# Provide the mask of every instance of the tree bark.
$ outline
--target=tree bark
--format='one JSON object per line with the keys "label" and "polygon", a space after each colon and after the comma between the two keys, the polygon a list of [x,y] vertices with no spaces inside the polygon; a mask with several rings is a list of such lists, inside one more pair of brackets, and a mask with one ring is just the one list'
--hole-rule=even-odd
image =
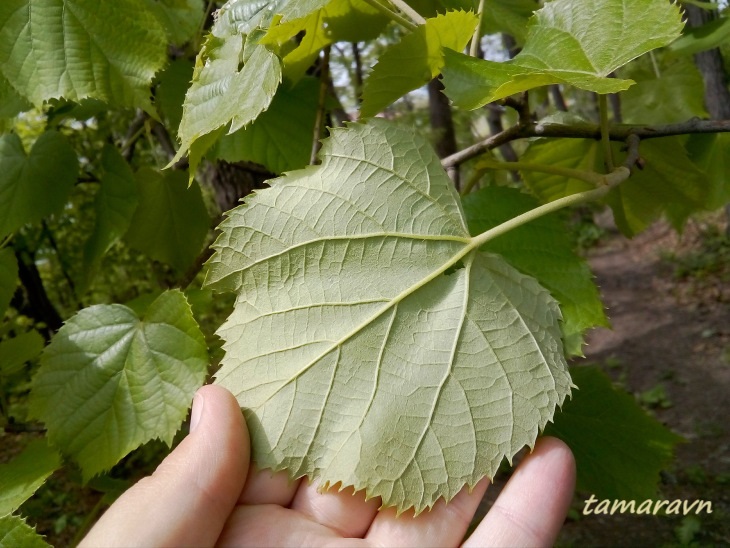
{"label": "tree bark", "polygon": [[[437,77],[429,82],[428,86],[429,100],[429,109],[431,126],[437,136],[435,147],[439,158],[444,158],[453,154],[457,151],[457,146],[454,125],[451,110],[448,99],[442,92],[444,86]],[[460,186],[458,166],[454,166],[446,170],[458,190]]]}
{"label": "tree bark", "polygon": [[[727,83],[727,76],[724,69],[723,58],[719,48],[715,48],[695,54],[694,60],[703,78],[705,86],[705,104],[712,120],[730,119],[730,94]],[[717,18],[716,12],[702,9],[686,3],[685,8],[689,25],[695,27],[701,26]]]}

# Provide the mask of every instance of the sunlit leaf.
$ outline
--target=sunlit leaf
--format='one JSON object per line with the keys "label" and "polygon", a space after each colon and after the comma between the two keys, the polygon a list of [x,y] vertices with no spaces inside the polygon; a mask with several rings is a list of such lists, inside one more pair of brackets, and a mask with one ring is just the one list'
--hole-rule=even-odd
{"label": "sunlit leaf", "polygon": [[16,230],[27,223],[36,222],[60,209],[64,204],[76,180],[78,165],[76,154],[65,138],[59,132],[47,131],[39,137],[29,154],[26,154],[20,139],[16,133],[0,136],[0,238]]}
{"label": "sunlit leaf", "polygon": [[530,23],[524,47],[512,61],[502,63],[472,58],[454,51],[446,51],[446,63],[443,70],[446,93],[458,107],[472,109],[519,92],[550,84],[560,83],[603,94],[624,91],[633,81],[608,77],[612,72],[644,53],[670,43],[680,35],[683,25],[679,8],[666,0],[647,0],[640,2],[626,2],[622,0],[597,0],[587,3],[582,0],[553,0],[536,12]]}
{"label": "sunlit leaf", "polygon": [[4,0],[0,4],[0,71],[13,87],[37,106],[50,99],[62,97],[76,102],[88,97],[99,99],[115,106],[152,108],[149,97],[152,78],[166,61],[166,37],[163,28],[147,7],[145,0],[126,0],[122,2],[107,2],[95,0]]}
{"label": "sunlit leaf", "polygon": [[577,488],[585,492],[591,493],[600,499],[644,500],[656,497],[660,479],[659,473],[671,461],[675,446],[683,440],[644,411],[629,394],[612,386],[609,378],[596,367],[572,367],[570,373],[577,387],[555,418],[554,424],[547,425],[546,434],[556,436],[567,443],[575,456],[577,467]]}
{"label": "sunlit leaf", "polygon": [[8,516],[0,517],[0,546],[5,547],[30,548],[48,548],[49,546],[41,536],[19,516],[12,516]]}
{"label": "sunlit leaf", "polygon": [[123,305],[96,305],[83,309],[65,323],[44,352],[40,369],[33,379],[30,406],[31,415],[45,423],[50,441],[80,464],[85,480],[109,468],[128,453],[149,440],[160,439],[169,445],[186,414],[194,392],[204,381],[207,369],[208,356],[205,342],[183,294],[175,289],[162,294],[141,317]]}
{"label": "sunlit leaf", "polygon": [[380,57],[366,81],[363,92],[361,115],[365,117],[373,116],[397,99],[409,92],[422,86],[439,74],[444,62],[442,47],[458,50],[463,49],[473,35],[477,22],[476,16],[472,13],[456,11],[430,19],[411,33],[403,37],[400,42],[388,48]]}
{"label": "sunlit leaf", "polygon": [[479,243],[470,238],[456,191],[426,140],[383,120],[336,130],[323,146],[322,165],[287,174],[228,214],[206,280],[214,289],[238,292],[235,310],[219,331],[226,353],[216,381],[231,390],[244,408],[252,437],[254,461],[262,468],[287,469],[290,477],[318,477],[324,485],[342,483],[381,497],[384,505],[420,511],[497,471],[500,461],[532,443],[570,389],[560,333],[558,305],[545,289],[495,255],[478,252]]}

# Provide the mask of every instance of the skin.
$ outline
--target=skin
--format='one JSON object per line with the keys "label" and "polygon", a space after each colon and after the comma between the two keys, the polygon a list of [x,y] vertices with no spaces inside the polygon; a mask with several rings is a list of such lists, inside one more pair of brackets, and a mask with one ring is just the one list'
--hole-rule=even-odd
{"label": "skin", "polygon": [[570,450],[560,440],[545,437],[538,441],[533,452],[522,461],[482,522],[465,542],[464,536],[474,513],[488,485],[486,478],[478,483],[470,493],[465,488],[449,504],[439,501],[432,510],[415,517],[407,512],[397,517],[393,509],[379,510],[379,500],[366,501],[363,493],[350,490],[318,492],[316,486],[304,481],[290,483],[284,473],[273,474],[250,467],[249,435],[238,404],[229,391],[217,386],[204,386],[194,398],[190,434],[161,464],[153,475],[138,482],[113,504],[81,543],[81,547],[102,546],[338,546],[550,546],[557,537],[572,499],[575,479],[575,463]]}

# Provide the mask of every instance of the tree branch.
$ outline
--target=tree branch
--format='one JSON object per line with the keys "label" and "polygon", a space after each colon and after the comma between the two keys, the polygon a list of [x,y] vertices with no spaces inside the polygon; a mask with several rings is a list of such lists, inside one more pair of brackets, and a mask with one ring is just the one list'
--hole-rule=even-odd
{"label": "tree branch", "polygon": [[[600,126],[596,124],[573,124],[569,125],[555,124],[542,124],[538,122],[532,122],[526,125],[516,125],[443,159],[442,166],[447,168],[459,165],[487,151],[512,141],[525,138],[540,137],[579,138],[600,140],[601,136]],[[639,125],[614,125],[609,128],[608,137],[611,141],[623,142],[631,135],[635,135],[643,140],[648,139],[690,134],[730,132],[730,120],[702,120],[695,118],[684,122],[657,126]]]}

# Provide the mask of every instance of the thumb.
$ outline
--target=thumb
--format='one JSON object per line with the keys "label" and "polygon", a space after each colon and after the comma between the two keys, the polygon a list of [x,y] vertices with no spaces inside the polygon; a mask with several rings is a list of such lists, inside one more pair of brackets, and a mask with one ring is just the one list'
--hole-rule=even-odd
{"label": "thumb", "polygon": [[239,405],[231,393],[219,386],[209,385],[198,390],[194,399],[191,420],[191,432],[161,464],[151,476],[141,480],[121,496],[102,517],[79,546],[182,546],[186,545],[211,546],[215,543],[243,488],[249,468],[250,448],[248,433]]}

